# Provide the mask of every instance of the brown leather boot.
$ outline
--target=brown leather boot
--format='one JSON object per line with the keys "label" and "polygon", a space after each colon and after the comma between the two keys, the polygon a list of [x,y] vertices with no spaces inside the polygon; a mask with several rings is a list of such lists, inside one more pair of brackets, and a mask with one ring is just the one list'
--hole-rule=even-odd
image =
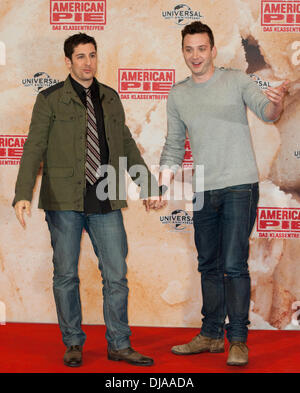
{"label": "brown leather boot", "polygon": [[64,356],[64,363],[66,366],[73,367],[77,367],[81,366],[82,362],[82,346],[76,345],[75,345],[67,348],[67,349]]}
{"label": "brown leather boot", "polygon": [[204,352],[219,353],[224,352],[224,339],[215,339],[208,337],[203,336],[199,334],[186,344],[178,345],[172,347],[171,352],[177,355],[187,355],[196,354]]}
{"label": "brown leather boot", "polygon": [[130,364],[132,364],[138,366],[149,366],[153,365],[154,361],[150,358],[139,353],[130,347],[127,347],[129,348],[118,350],[108,350],[108,358],[109,360],[118,361],[124,361]]}
{"label": "brown leather boot", "polygon": [[245,343],[241,342],[236,342],[232,341],[230,345],[229,352],[228,360],[227,361],[227,365],[234,366],[243,366],[248,364],[248,349]]}

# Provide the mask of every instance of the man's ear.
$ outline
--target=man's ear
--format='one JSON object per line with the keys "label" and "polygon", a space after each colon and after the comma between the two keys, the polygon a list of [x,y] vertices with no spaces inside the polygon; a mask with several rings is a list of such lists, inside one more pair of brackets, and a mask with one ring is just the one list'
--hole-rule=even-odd
{"label": "man's ear", "polygon": [[70,69],[72,64],[72,61],[67,57],[65,57],[65,63],[68,69]]}
{"label": "man's ear", "polygon": [[215,46],[212,48],[212,52],[213,58],[216,58],[217,54],[217,49]]}

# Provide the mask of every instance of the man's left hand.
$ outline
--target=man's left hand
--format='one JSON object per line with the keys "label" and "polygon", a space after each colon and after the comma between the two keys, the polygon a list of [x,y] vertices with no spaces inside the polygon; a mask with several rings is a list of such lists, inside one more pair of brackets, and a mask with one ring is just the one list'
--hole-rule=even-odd
{"label": "man's left hand", "polygon": [[270,121],[274,121],[279,118],[280,115],[283,109],[283,106],[284,98],[288,90],[288,87],[290,83],[290,81],[286,80],[279,86],[275,88],[270,87],[266,91],[265,89],[265,94],[269,100],[270,101],[268,105],[266,106],[265,111],[265,115]]}
{"label": "man's left hand", "polygon": [[162,198],[158,196],[154,196],[156,197],[150,197],[147,199],[143,200],[143,203],[146,209],[146,211],[149,211],[151,209],[157,210],[165,206],[167,203],[166,201],[162,200]]}
{"label": "man's left hand", "polygon": [[276,105],[281,105],[285,96],[286,92],[287,93],[290,82],[289,80],[286,80],[279,86],[275,88],[269,87],[265,92],[266,95],[271,102]]}

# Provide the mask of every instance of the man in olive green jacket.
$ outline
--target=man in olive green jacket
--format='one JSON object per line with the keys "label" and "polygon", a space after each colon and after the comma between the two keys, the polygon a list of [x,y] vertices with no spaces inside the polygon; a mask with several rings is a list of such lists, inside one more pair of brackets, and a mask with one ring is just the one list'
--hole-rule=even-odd
{"label": "man in olive green jacket", "polygon": [[[86,191],[85,172],[86,137],[86,109],[71,84],[69,76],[66,81],[39,93],[33,111],[28,138],[25,144],[16,186],[16,192],[14,204],[21,200],[31,201],[32,193],[41,162],[43,162],[43,175],[39,203],[39,208],[47,210],[69,210],[84,211],[84,196]],[[97,82],[104,115],[104,126],[109,152],[109,164],[115,169],[116,175],[124,176],[124,173],[119,173],[119,159],[124,156],[127,160],[127,169],[136,164],[148,169],[126,124],[123,107],[118,95],[114,90],[109,87]],[[139,178],[141,189],[141,198],[147,198],[151,193],[151,185],[155,187],[156,181],[148,170],[146,178]],[[119,190],[119,178],[112,187],[117,186],[110,191],[116,195],[116,199],[110,201],[113,211],[127,206],[125,199],[119,199],[120,194],[124,196],[124,190]]]}
{"label": "man in olive green jacket", "polygon": [[[54,268],[53,290],[57,308],[58,319],[64,342],[67,348],[64,358],[64,365],[75,367],[82,365],[82,348],[86,338],[81,326],[81,310],[79,290],[78,261],[80,250],[80,242],[83,229],[89,234],[96,254],[98,258],[103,280],[103,309],[106,326],[106,338],[108,342],[108,359],[113,360],[122,360],[135,365],[152,365],[154,360],[140,354],[131,348],[129,338],[131,334],[127,316],[128,290],[126,275],[127,240],[120,208],[126,207],[124,191],[119,189],[119,184],[124,184],[124,161],[128,170],[133,166],[139,165],[141,176],[132,178],[141,186],[141,196],[147,209],[160,207],[159,199],[151,196],[151,183],[157,191],[157,182],[149,171],[125,123],[124,111],[118,95],[113,89],[98,82],[95,78],[97,67],[97,45],[94,39],[84,34],[77,34],[64,41],[65,59],[70,74],[66,80],[39,93],[33,111],[29,134],[26,142],[17,180],[15,197],[13,202],[18,220],[25,228],[24,211],[29,215],[33,190],[40,167],[43,162],[43,172],[39,203],[39,208],[44,209],[51,237]],[[90,180],[88,170],[91,166],[96,168],[94,172],[95,181]]]}

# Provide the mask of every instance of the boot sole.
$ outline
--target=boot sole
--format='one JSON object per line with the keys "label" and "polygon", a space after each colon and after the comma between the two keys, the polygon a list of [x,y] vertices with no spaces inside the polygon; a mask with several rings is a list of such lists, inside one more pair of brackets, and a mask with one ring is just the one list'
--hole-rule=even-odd
{"label": "boot sole", "polygon": [[109,355],[107,356],[108,360],[115,361],[123,361],[129,364],[137,366],[142,366],[144,367],[151,366],[155,363],[153,362],[145,363],[141,363],[128,360],[127,360],[123,358],[116,357]]}
{"label": "boot sole", "polygon": [[235,362],[227,362],[227,365],[230,366],[245,366],[249,363],[247,362],[241,362],[243,363]]}
{"label": "boot sole", "polygon": [[70,364],[64,361],[64,365],[70,367],[74,368],[79,367],[82,365],[82,360],[80,363],[76,364]]}
{"label": "boot sole", "polygon": [[181,352],[177,352],[176,350],[172,350],[171,348],[171,352],[174,354],[179,355],[191,355],[203,353],[207,352],[212,353],[224,353],[225,351],[224,349],[220,350],[209,350],[211,349],[199,351],[193,352],[185,352],[187,353]]}

